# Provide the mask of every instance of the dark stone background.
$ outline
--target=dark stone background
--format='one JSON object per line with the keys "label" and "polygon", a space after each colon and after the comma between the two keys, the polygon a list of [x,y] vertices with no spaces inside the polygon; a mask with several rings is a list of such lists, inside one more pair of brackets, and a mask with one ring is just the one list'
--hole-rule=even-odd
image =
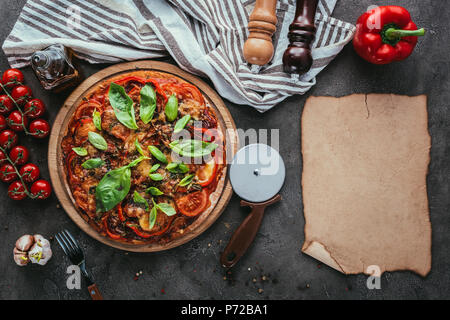
{"label": "dark stone background", "polygon": [[[317,84],[307,95],[291,97],[267,113],[261,114],[249,107],[226,103],[238,127],[243,129],[254,128],[281,129],[281,151],[287,167],[287,177],[282,193],[284,201],[268,209],[260,231],[251,249],[228,276],[219,264],[219,256],[232,232],[244,218],[248,211],[239,207],[239,198],[234,195],[229,205],[215,224],[201,236],[182,246],[162,253],[137,254],[124,252],[105,246],[83,233],[57,205],[57,200],[53,195],[49,200],[38,202],[31,201],[13,202],[6,196],[6,186],[2,186],[0,217],[0,299],[90,299],[86,289],[69,291],[66,287],[66,269],[69,264],[56,242],[53,246],[54,256],[47,266],[16,267],[12,259],[12,249],[17,238],[26,233],[40,233],[48,237],[65,227],[79,239],[87,254],[87,261],[105,298],[110,299],[380,299],[426,299],[449,298],[450,290],[449,254],[450,232],[449,202],[450,148],[447,138],[450,134],[449,52],[450,46],[447,28],[450,14],[446,1],[427,1],[413,0],[401,1],[347,0],[338,2],[334,16],[354,23],[359,15],[371,4],[402,4],[409,9],[417,24],[429,30],[427,36],[420,41],[414,54],[406,61],[386,66],[373,66],[360,59],[349,44],[343,51],[317,78]],[[301,188],[300,118],[304,102],[309,95],[324,95],[341,96],[350,94],[373,92],[412,95],[427,94],[429,98],[429,127],[432,137],[431,165],[428,180],[428,190],[433,231],[433,271],[424,279],[410,272],[385,273],[382,277],[382,290],[367,290],[365,276],[345,276],[301,253],[300,249],[304,239]],[[3,0],[0,12],[0,44],[5,40],[16,20],[26,0]],[[50,94],[41,89],[30,68],[25,68],[24,73],[36,96],[44,100],[49,110],[48,118],[52,122],[67,94]],[[49,178],[47,166],[47,141],[37,141],[21,136],[20,141],[31,149],[32,160],[40,166],[44,178]],[[82,69],[87,76],[107,66],[82,63]],[[0,52],[0,70],[9,68],[4,54]],[[144,273],[136,282],[132,278],[140,269]],[[266,275],[266,282],[260,279]],[[258,293],[260,287],[264,292]]]}

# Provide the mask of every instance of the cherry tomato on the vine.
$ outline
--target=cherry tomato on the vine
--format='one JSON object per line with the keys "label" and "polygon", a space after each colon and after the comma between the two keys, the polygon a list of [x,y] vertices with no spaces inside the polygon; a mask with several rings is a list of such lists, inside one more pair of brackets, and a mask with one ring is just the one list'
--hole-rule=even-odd
{"label": "cherry tomato on the vine", "polygon": [[13,102],[8,95],[0,95],[0,114],[4,114],[4,115],[8,114],[12,111],[14,107]]}
{"label": "cherry tomato on the vine", "polygon": [[15,181],[9,186],[8,191],[8,195],[11,199],[16,200],[23,200],[27,195],[25,191],[25,189],[23,185],[20,181]]}
{"label": "cherry tomato on the vine", "polygon": [[0,164],[4,163],[7,159],[5,154],[4,152],[0,150]]}
{"label": "cherry tomato on the vine", "polygon": [[7,183],[11,182],[17,179],[17,174],[14,167],[10,164],[9,163],[7,164],[3,164],[0,168],[0,180]]}
{"label": "cherry tomato on the vine", "polygon": [[7,88],[12,88],[24,82],[24,76],[22,72],[20,70],[16,69],[8,69],[3,73],[2,82]]}
{"label": "cherry tomato on the vine", "polygon": [[35,181],[39,178],[40,172],[39,168],[34,164],[30,163],[25,165],[19,170],[19,173],[22,177],[24,181],[30,183]]}
{"label": "cherry tomato on the vine", "polygon": [[6,129],[7,125],[6,120],[4,116],[0,115],[0,131]]}
{"label": "cherry tomato on the vine", "polygon": [[9,155],[11,160],[13,161],[15,165],[21,165],[26,164],[29,158],[29,152],[27,148],[23,146],[16,146],[11,150]]}
{"label": "cherry tomato on the vine", "polygon": [[[27,117],[23,117],[21,113],[20,112],[16,110],[11,113],[6,120],[9,127],[13,130],[17,132],[20,132],[24,130],[24,126],[28,126],[28,119]],[[22,122],[22,118],[23,120],[23,125]]]}
{"label": "cherry tomato on the vine", "polygon": [[45,112],[45,106],[42,100],[38,99],[33,99],[29,101],[28,101],[24,108],[24,113],[27,117],[31,119],[35,119],[41,117]]}
{"label": "cherry tomato on the vine", "polygon": [[50,131],[50,127],[49,123],[46,120],[40,119],[39,119],[32,121],[29,127],[29,132],[35,137],[40,138],[44,138],[48,136]]}
{"label": "cherry tomato on the vine", "polygon": [[45,199],[49,197],[52,189],[50,183],[44,180],[37,180],[39,181],[34,182],[32,186],[31,187],[31,194],[39,199]]}
{"label": "cherry tomato on the vine", "polygon": [[12,98],[18,103],[22,103],[27,101],[32,98],[33,95],[32,92],[31,88],[25,85],[21,85],[14,87],[11,93]]}
{"label": "cherry tomato on the vine", "polygon": [[5,149],[9,149],[17,145],[18,140],[18,136],[17,135],[14,131],[8,129],[1,132],[0,133],[0,146]]}

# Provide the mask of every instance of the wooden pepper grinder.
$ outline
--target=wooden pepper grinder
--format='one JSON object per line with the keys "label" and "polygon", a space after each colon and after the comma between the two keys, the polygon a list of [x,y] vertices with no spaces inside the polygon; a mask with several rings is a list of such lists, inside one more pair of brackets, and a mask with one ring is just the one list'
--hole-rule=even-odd
{"label": "wooden pepper grinder", "polygon": [[268,63],[272,59],[274,52],[274,48],[272,42],[272,36],[276,29],[277,18],[276,17],[276,0],[257,0],[253,11],[249,18],[250,20],[248,26],[250,32],[247,40],[244,45],[243,51],[245,60],[250,64],[262,66]]}
{"label": "wooden pepper grinder", "polygon": [[315,15],[318,3],[318,0],[297,0],[295,18],[289,28],[288,38],[290,43],[283,56],[283,61],[284,71],[288,73],[301,75],[309,71],[312,65],[313,61],[311,53],[311,44],[315,37],[316,29],[314,22]]}

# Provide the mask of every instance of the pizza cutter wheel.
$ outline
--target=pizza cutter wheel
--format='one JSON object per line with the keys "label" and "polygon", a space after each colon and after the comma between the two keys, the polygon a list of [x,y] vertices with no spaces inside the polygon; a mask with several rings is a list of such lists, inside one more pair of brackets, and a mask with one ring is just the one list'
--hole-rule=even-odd
{"label": "pizza cutter wheel", "polygon": [[251,144],[239,150],[236,154],[230,166],[230,179],[233,189],[242,199],[239,205],[250,207],[252,210],[242,223],[236,230],[232,236],[220,259],[222,266],[229,268],[235,265],[244,254],[252,243],[258,231],[262,221],[266,207],[281,200],[281,196],[278,194],[285,180],[285,165],[279,153],[274,149],[264,144]]}

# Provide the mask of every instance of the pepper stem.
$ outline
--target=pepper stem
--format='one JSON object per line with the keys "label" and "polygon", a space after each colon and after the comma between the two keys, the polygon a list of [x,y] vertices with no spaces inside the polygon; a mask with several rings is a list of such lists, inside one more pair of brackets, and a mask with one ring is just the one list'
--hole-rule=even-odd
{"label": "pepper stem", "polygon": [[390,40],[395,40],[399,39],[403,37],[412,36],[424,36],[425,34],[425,30],[426,29],[422,28],[418,30],[405,30],[393,28],[388,28],[385,32],[385,36]]}

